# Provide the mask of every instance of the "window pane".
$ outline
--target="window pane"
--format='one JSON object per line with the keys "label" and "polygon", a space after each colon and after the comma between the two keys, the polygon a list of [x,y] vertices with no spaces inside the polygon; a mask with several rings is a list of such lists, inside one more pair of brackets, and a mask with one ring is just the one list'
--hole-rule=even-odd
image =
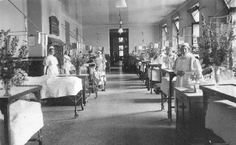
{"label": "window pane", "polygon": [[119,51],[119,56],[123,56],[123,51]]}
{"label": "window pane", "polygon": [[192,12],[192,16],[195,22],[199,22],[199,10],[198,9]]}
{"label": "window pane", "polygon": [[193,24],[193,37],[199,37],[199,33],[200,29],[199,28],[199,24]]}
{"label": "window pane", "polygon": [[124,41],[123,37],[119,37],[119,43],[122,43]]}
{"label": "window pane", "polygon": [[123,52],[124,46],[123,45],[119,45],[119,50],[122,50]]}
{"label": "window pane", "polygon": [[178,31],[179,29],[179,20],[175,21],[175,24]]}

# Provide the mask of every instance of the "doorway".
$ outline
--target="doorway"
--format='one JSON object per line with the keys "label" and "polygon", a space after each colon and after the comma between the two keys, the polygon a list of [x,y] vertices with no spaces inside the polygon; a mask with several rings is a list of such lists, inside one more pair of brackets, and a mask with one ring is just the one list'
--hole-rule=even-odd
{"label": "doorway", "polygon": [[129,48],[128,33],[128,29],[123,29],[124,32],[120,34],[118,33],[118,29],[110,29],[110,51],[111,59],[110,57],[111,62],[111,66],[122,66],[122,69],[125,65],[126,66],[128,60],[129,54]]}

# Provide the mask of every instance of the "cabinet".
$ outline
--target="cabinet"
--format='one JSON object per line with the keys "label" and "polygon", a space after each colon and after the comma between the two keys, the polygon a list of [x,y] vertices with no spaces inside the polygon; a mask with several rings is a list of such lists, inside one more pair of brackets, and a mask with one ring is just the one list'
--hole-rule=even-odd
{"label": "cabinet", "polygon": [[204,145],[204,127],[203,108],[203,96],[201,91],[200,90],[195,93],[186,93],[186,88],[175,88],[176,98],[176,129],[177,137],[176,142],[177,140],[177,145]]}

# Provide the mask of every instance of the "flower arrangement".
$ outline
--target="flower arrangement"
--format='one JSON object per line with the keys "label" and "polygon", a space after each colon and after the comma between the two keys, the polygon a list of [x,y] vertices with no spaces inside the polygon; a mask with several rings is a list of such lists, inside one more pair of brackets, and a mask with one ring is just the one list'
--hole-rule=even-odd
{"label": "flower arrangement", "polygon": [[232,59],[232,46],[231,42],[236,38],[234,34],[233,36],[233,30],[231,25],[229,24],[227,25],[227,29],[223,30],[225,31],[218,32],[220,31],[217,32],[215,27],[213,27],[209,24],[207,24],[205,19],[203,15],[202,16],[203,20],[202,29],[202,36],[200,37],[199,46],[200,48],[207,49],[212,49],[213,62],[213,65],[217,66],[226,65],[230,68],[232,67],[231,60],[229,59]]}
{"label": "flower arrangement", "polygon": [[[25,57],[26,57],[28,52],[27,49],[26,45],[24,45],[19,48],[19,53],[17,57],[16,54],[19,40],[16,36],[12,37],[9,33],[10,33],[10,30],[4,31],[5,30],[1,30],[0,33],[0,79],[2,79],[5,87],[5,89],[8,90],[13,82],[15,82],[12,84],[17,84],[19,85],[24,79],[25,81],[25,76],[27,76],[26,72],[19,68],[23,67],[28,64],[24,62],[23,63],[22,58]],[[7,92],[6,90],[6,95],[10,95]]]}
{"label": "flower arrangement", "polygon": [[75,66],[76,70],[76,72],[77,74],[81,73],[81,69],[83,65],[89,61],[89,56],[84,54],[83,55],[81,51],[80,53],[76,55],[72,55],[71,58],[71,63]]}
{"label": "flower arrangement", "polygon": [[9,34],[10,30],[6,31],[1,30],[0,33],[0,60],[1,58],[0,65],[1,66],[0,73],[0,77],[4,82],[9,81],[13,77],[14,73],[14,69],[15,65],[13,56],[16,51],[17,44],[18,42],[18,40],[15,36],[12,40]]}
{"label": "flower arrangement", "polygon": [[[234,34],[232,24],[221,23],[223,24],[221,26],[220,23],[215,22],[212,24],[207,24],[205,19],[203,15],[202,14],[203,21],[202,30],[202,37],[200,38],[199,45],[200,48],[203,48],[203,51],[209,49],[212,51],[210,60],[207,65],[213,66],[213,70],[216,83],[218,83],[220,79],[221,75],[221,72],[223,68],[227,70],[233,70],[233,62],[232,51],[233,53],[232,46],[232,41],[235,40],[236,36]],[[220,25],[218,27],[217,23],[218,24]]]}
{"label": "flower arrangement", "polygon": [[14,75],[11,80],[14,85],[22,85],[25,80],[27,80],[28,75],[25,71],[20,68],[19,68],[14,71]]}
{"label": "flower arrangement", "polygon": [[80,55],[72,57],[71,61],[72,63],[76,68],[81,66],[88,61],[88,59],[85,55],[83,56],[78,56]]}

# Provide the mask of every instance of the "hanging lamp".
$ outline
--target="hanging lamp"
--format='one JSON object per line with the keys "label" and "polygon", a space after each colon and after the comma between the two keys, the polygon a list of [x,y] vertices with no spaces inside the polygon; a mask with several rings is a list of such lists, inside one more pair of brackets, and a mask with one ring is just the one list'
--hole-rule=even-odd
{"label": "hanging lamp", "polygon": [[117,0],[116,3],[116,8],[126,8],[127,6],[127,4],[125,0]]}
{"label": "hanging lamp", "polygon": [[120,13],[120,9],[119,11],[119,18],[120,18],[119,22],[119,26],[118,33],[121,34],[125,31],[123,29],[122,26],[123,22],[122,21]]}

